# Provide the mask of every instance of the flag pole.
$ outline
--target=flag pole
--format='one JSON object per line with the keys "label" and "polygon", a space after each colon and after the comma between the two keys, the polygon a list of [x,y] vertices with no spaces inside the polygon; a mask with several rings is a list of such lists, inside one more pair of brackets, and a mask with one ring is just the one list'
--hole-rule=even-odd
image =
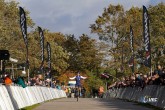
{"label": "flag pole", "polygon": [[130,24],[130,47],[132,55],[132,60],[131,58],[132,62],[131,61],[132,65],[131,67],[133,75],[134,75],[134,44],[133,46],[134,42],[133,36],[134,38],[132,26]]}
{"label": "flag pole", "polygon": [[26,46],[26,64],[28,68],[28,83],[29,81],[29,65],[28,52],[28,44],[27,31],[27,27],[26,18],[26,14],[23,8],[21,7],[19,7],[20,21],[20,25],[22,33],[22,34],[24,41],[24,42]]}
{"label": "flag pole", "polygon": [[41,74],[43,75],[44,79],[43,78],[44,84],[45,86],[45,79],[44,66],[44,58],[45,60],[44,53],[44,34],[42,29],[40,29],[42,28],[38,26],[38,28],[40,39],[41,55],[41,61],[42,61],[40,66]]}
{"label": "flag pole", "polygon": [[149,67],[150,69],[151,74],[150,74],[152,77],[152,73],[151,58],[151,53],[150,38],[149,23],[149,18],[147,9],[144,5],[143,7],[143,30],[144,44],[145,48],[144,48],[146,52],[145,63],[144,61],[145,66]]}

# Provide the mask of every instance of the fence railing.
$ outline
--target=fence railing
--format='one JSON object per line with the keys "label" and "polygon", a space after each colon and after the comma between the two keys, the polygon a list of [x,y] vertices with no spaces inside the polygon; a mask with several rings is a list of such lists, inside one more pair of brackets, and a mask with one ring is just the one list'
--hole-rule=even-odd
{"label": "fence railing", "polygon": [[66,97],[65,91],[52,88],[45,87],[39,86],[29,86],[25,88],[23,88],[19,86],[8,86],[0,85],[0,110],[15,110],[29,106],[36,104],[53,99],[59,98]]}
{"label": "fence railing", "polygon": [[130,100],[139,102],[144,103],[150,103],[150,104],[161,108],[165,108],[165,86],[155,85],[150,85],[146,86],[143,90],[141,87],[132,87],[134,88],[130,87],[120,88],[112,89],[108,90],[104,95],[104,98],[117,98]]}

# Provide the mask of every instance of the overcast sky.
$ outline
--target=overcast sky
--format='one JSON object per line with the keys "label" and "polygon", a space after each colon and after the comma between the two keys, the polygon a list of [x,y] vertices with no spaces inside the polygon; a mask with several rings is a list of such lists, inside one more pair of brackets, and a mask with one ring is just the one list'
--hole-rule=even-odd
{"label": "overcast sky", "polygon": [[161,2],[165,2],[165,0],[14,0],[20,3],[19,6],[23,7],[24,8],[30,12],[30,16],[33,20],[35,22],[36,26],[41,26],[41,27],[49,30],[52,32],[60,32],[64,34],[73,34],[77,37],[78,37],[84,33],[94,37],[94,36],[90,34],[90,30],[89,26],[94,23],[98,15],[101,15],[105,7],[108,7],[109,4],[117,5],[118,4],[122,4],[126,10],[133,6],[142,7],[143,4],[147,7],[150,5],[155,5]]}

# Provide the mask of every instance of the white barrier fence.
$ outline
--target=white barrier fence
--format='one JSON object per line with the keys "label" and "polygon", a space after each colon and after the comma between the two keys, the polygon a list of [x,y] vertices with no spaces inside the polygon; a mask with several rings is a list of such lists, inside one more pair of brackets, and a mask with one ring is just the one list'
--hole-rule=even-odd
{"label": "white barrier fence", "polygon": [[8,86],[0,85],[0,110],[15,110],[29,106],[36,104],[53,99],[59,98],[66,97],[65,91],[52,88],[45,87],[39,86],[31,86],[24,88],[23,88],[19,86]]}
{"label": "white barrier fence", "polygon": [[131,87],[121,88],[110,90],[109,90],[104,94],[104,98],[117,98],[130,100],[139,102],[144,103],[150,103],[150,104],[161,108],[165,108],[165,86],[155,85],[149,85],[147,86],[143,89],[142,89],[139,87],[133,87],[133,88]]}

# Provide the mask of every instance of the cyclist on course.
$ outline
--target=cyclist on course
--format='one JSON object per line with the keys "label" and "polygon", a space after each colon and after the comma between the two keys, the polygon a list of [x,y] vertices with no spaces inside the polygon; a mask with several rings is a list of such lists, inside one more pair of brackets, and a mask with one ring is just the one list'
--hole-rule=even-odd
{"label": "cyclist on course", "polygon": [[[77,75],[71,78],[68,78],[72,80],[75,79],[76,81],[75,88],[76,86],[75,91],[75,96],[78,97],[79,97],[79,96],[81,92],[80,93],[81,89],[81,79],[86,79],[88,77],[85,77],[81,76],[79,72],[78,71]],[[78,99],[77,100],[78,102]]]}
{"label": "cyclist on course", "polygon": [[71,78],[68,78],[72,80],[75,79],[76,81],[75,87],[76,86],[77,87],[81,87],[81,79],[86,79],[88,77],[85,77],[81,76],[79,72],[78,71],[77,75]]}

